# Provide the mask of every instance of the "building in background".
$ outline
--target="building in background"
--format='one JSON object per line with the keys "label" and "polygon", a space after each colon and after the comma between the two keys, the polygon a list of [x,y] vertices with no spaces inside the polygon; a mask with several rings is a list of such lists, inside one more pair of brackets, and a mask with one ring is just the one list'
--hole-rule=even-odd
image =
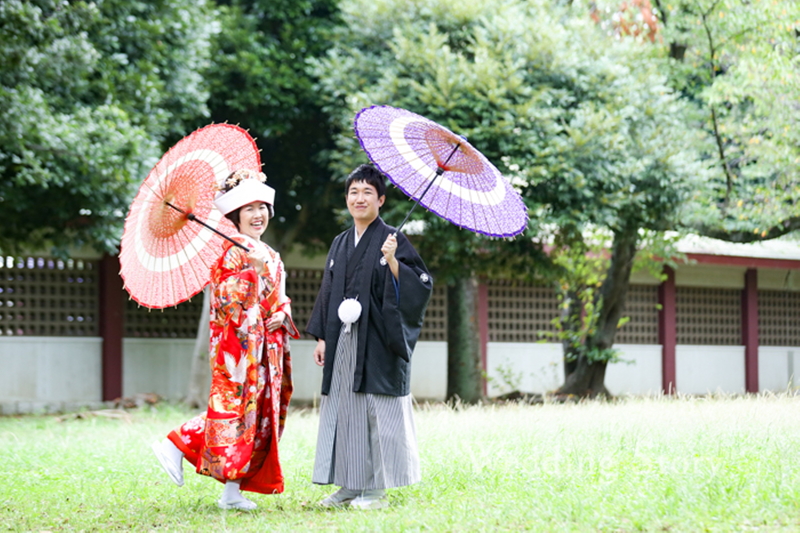
{"label": "building in background", "polygon": [[[116,258],[76,254],[69,262],[45,257],[4,258],[0,269],[0,414],[68,410],[143,393],[152,393],[178,401],[187,394],[191,360],[202,297],[161,312],[138,307],[123,290]],[[796,367],[800,374],[800,246],[782,241],[737,245],[701,238],[684,239],[680,247],[692,262],[668,273],[665,283],[643,274],[634,274],[625,313],[631,319],[618,333],[615,345],[623,361],[609,365],[605,383],[613,394],[636,394],[783,391],[794,386]],[[560,344],[544,342],[538,332],[554,330],[551,321],[558,313],[557,297],[551,287],[488,279],[479,288],[479,314],[487,394],[493,396],[516,390],[540,394],[558,388],[564,377]],[[417,399],[442,400],[446,391],[446,314],[444,286],[436,286],[412,368],[412,392]],[[290,254],[284,258],[288,271],[287,286],[297,324],[303,327],[317,295],[324,257],[312,260]],[[314,401],[319,393],[321,371],[312,361],[313,339],[292,341],[296,401]]]}

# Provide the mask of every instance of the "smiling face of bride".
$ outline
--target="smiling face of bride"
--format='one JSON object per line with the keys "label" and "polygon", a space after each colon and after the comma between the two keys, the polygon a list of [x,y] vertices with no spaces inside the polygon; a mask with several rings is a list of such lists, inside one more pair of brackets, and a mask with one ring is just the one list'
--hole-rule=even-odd
{"label": "smiling face of bride", "polygon": [[259,240],[261,236],[268,227],[270,213],[268,204],[261,201],[256,201],[241,207],[238,211],[238,217],[239,221],[237,225],[240,232],[257,240]]}

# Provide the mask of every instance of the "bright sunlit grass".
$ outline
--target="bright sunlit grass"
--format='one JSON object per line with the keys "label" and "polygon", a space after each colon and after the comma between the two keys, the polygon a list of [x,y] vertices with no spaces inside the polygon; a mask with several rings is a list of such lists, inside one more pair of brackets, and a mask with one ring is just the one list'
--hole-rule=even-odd
{"label": "bright sunlit grass", "polygon": [[222,486],[209,478],[194,474],[187,462],[185,487],[172,486],[150,452],[149,445],[193,413],[174,406],[162,405],[117,419],[100,416],[32,416],[0,419],[0,530],[27,531],[87,530],[260,531],[343,530],[352,531],[737,531],[800,531],[800,396],[761,396],[744,398],[631,399],[613,403],[599,403],[487,406],[453,409],[440,405],[419,407],[416,420],[423,468],[423,483],[391,491],[389,510],[364,512],[320,510],[315,504],[332,490],[310,484],[318,414],[310,410],[292,412],[280,450],[288,484],[285,494],[275,496],[253,495],[260,508],[252,514],[217,510],[215,503]]}

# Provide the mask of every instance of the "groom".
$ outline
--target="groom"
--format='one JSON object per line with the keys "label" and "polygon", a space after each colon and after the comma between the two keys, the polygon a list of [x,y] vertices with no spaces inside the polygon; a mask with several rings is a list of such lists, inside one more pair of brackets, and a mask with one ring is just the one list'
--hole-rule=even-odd
{"label": "groom", "polygon": [[379,509],[388,506],[385,489],[417,483],[421,479],[410,391],[410,364],[432,289],[432,279],[423,261],[405,236],[383,222],[378,213],[385,200],[385,178],[373,165],[361,165],[348,176],[345,186],[346,202],[355,225],[335,238],[328,253],[321,287],[306,331],[318,340],[314,355],[315,362],[323,368],[320,426],[312,482],[320,484],[335,484],[341,488],[320,502],[325,507],[349,506],[359,509]]}

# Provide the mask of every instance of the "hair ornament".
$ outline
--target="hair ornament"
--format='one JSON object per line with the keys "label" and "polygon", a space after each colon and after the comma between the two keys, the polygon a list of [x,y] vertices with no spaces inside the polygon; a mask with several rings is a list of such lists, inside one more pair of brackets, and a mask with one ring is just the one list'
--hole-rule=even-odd
{"label": "hair ornament", "polygon": [[254,171],[249,169],[239,169],[230,174],[225,180],[220,188],[221,191],[225,192],[229,191],[241,183],[244,179],[253,179],[257,180],[261,183],[266,184],[267,180],[266,173]]}

